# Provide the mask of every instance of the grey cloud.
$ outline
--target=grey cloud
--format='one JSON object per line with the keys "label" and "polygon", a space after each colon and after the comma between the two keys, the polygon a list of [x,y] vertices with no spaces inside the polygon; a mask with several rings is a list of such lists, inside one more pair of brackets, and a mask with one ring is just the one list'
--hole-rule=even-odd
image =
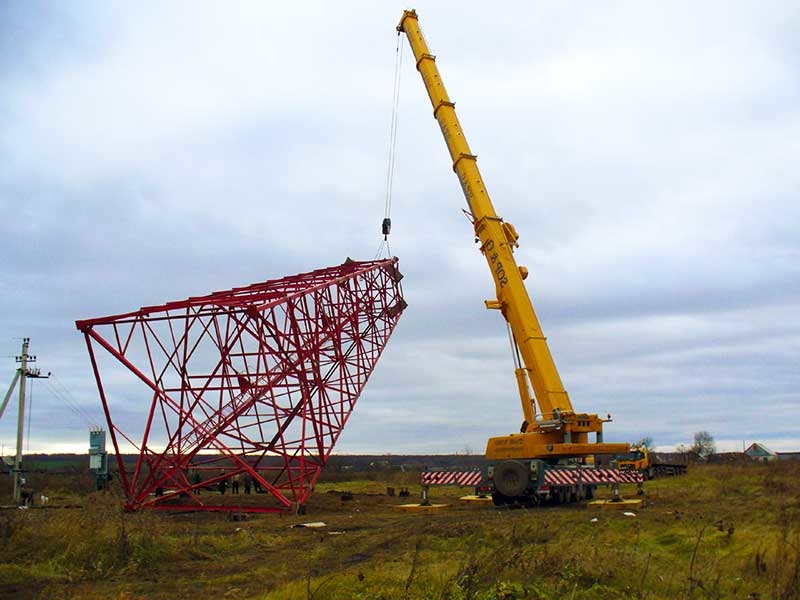
{"label": "grey cloud", "polygon": [[[599,11],[516,4],[494,12],[460,5],[456,24],[451,3],[419,6],[422,22],[499,214],[513,222],[522,235],[518,260],[532,271],[528,284],[566,386],[578,411],[613,411],[608,438],[622,440],[652,435],[659,446],[690,442],[693,430],[708,429],[726,443],[757,436],[781,446],[800,445],[796,372],[800,363],[797,172],[797,39],[791,35],[800,12],[786,4],[674,3],[662,7],[623,2]],[[382,214],[397,9],[361,3],[344,12],[322,3],[301,8],[236,5],[221,16],[212,5],[160,7],[75,3],[67,9],[5,2],[1,22],[0,92],[0,208],[19,217],[0,223],[0,348],[17,353],[15,336],[30,335],[43,367],[47,360],[88,411],[99,407],[83,343],[72,322],[338,263],[346,257],[373,258]],[[520,416],[504,323],[481,305],[494,291],[462,210],[464,203],[427,99],[405,49],[391,247],[400,258],[409,306],[342,437],[340,451],[482,451],[487,436],[516,430]],[[57,399],[42,392],[39,405],[61,425],[70,419]],[[85,442],[82,423],[57,433],[66,441]],[[34,407],[34,422],[46,429],[50,419]],[[0,422],[0,440],[12,440],[11,426]]]}

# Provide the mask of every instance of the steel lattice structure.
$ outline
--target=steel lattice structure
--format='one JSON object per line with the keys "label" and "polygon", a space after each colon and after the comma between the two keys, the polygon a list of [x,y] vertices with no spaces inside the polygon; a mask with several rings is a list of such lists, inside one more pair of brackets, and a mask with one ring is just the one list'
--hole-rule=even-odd
{"label": "steel lattice structure", "polygon": [[[365,262],[347,261],[341,265],[113,316],[77,321],[75,326],[83,332],[116,455],[119,475],[129,511],[147,507],[167,509],[279,511],[296,509],[305,503],[405,306],[396,259]],[[220,496],[199,493],[199,489],[247,477],[257,490],[269,493],[251,506],[228,506]],[[147,413],[139,429],[126,424],[125,431],[111,418],[115,411]],[[138,400],[116,395],[115,389],[123,388],[124,375],[140,384]],[[123,443],[137,452],[135,464],[123,462]]]}

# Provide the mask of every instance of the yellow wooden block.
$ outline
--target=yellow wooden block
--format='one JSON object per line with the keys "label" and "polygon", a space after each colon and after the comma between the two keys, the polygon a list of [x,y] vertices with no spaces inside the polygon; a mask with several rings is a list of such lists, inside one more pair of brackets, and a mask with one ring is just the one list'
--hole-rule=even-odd
{"label": "yellow wooden block", "polygon": [[642,507],[643,503],[643,499],[624,499],[619,501],[605,500],[598,500],[587,503],[587,508],[590,510],[627,510],[638,509]]}
{"label": "yellow wooden block", "polygon": [[493,499],[489,496],[467,495],[459,498],[459,502],[465,503],[472,504],[470,503],[479,504],[491,504]]}

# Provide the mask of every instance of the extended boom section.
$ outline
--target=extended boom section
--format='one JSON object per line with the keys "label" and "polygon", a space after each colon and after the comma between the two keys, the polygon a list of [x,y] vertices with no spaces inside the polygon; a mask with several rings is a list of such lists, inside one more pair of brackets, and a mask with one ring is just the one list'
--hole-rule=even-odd
{"label": "extended boom section", "polygon": [[[337,266],[113,316],[77,321],[75,326],[83,332],[117,458],[119,478],[130,510],[143,508],[245,511],[290,511],[304,505],[406,305],[402,293],[397,258],[364,262],[348,261]],[[266,494],[226,504],[224,491],[240,489]]]}
{"label": "extended boom section", "polygon": [[[603,444],[602,433],[604,420],[594,414],[576,414],[557,370],[523,281],[528,275],[527,268],[517,265],[513,253],[518,244],[519,236],[511,223],[503,221],[496,213],[479,171],[476,157],[470,149],[455,112],[455,104],[450,100],[432,55],[421,32],[416,11],[405,11],[397,27],[398,31],[406,34],[433,108],[433,113],[440,127],[471,214],[476,237],[495,283],[496,299],[486,301],[487,308],[499,309],[510,327],[515,345],[523,364],[518,364],[516,374],[524,421],[521,434],[491,438],[487,444],[486,459],[527,458],[560,458],[627,452],[628,444]],[[595,440],[590,442],[589,433],[595,433]],[[533,398],[539,409],[537,414]],[[529,382],[534,398],[530,394]]]}

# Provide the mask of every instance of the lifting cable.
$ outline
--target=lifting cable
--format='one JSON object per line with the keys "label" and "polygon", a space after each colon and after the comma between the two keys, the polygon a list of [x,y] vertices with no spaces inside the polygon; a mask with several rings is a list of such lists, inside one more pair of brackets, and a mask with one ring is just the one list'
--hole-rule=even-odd
{"label": "lifting cable", "polygon": [[509,341],[511,348],[513,362],[516,369],[522,367],[521,359],[518,346],[509,323],[506,322]]}
{"label": "lifting cable", "polygon": [[385,245],[387,257],[391,257],[388,239],[391,229],[391,207],[394,172],[396,159],[397,131],[400,88],[402,69],[402,62],[403,46],[400,32],[398,32],[395,59],[394,86],[392,104],[392,112],[389,141],[384,214],[381,230],[383,238],[377,250],[375,258],[379,257]]}

